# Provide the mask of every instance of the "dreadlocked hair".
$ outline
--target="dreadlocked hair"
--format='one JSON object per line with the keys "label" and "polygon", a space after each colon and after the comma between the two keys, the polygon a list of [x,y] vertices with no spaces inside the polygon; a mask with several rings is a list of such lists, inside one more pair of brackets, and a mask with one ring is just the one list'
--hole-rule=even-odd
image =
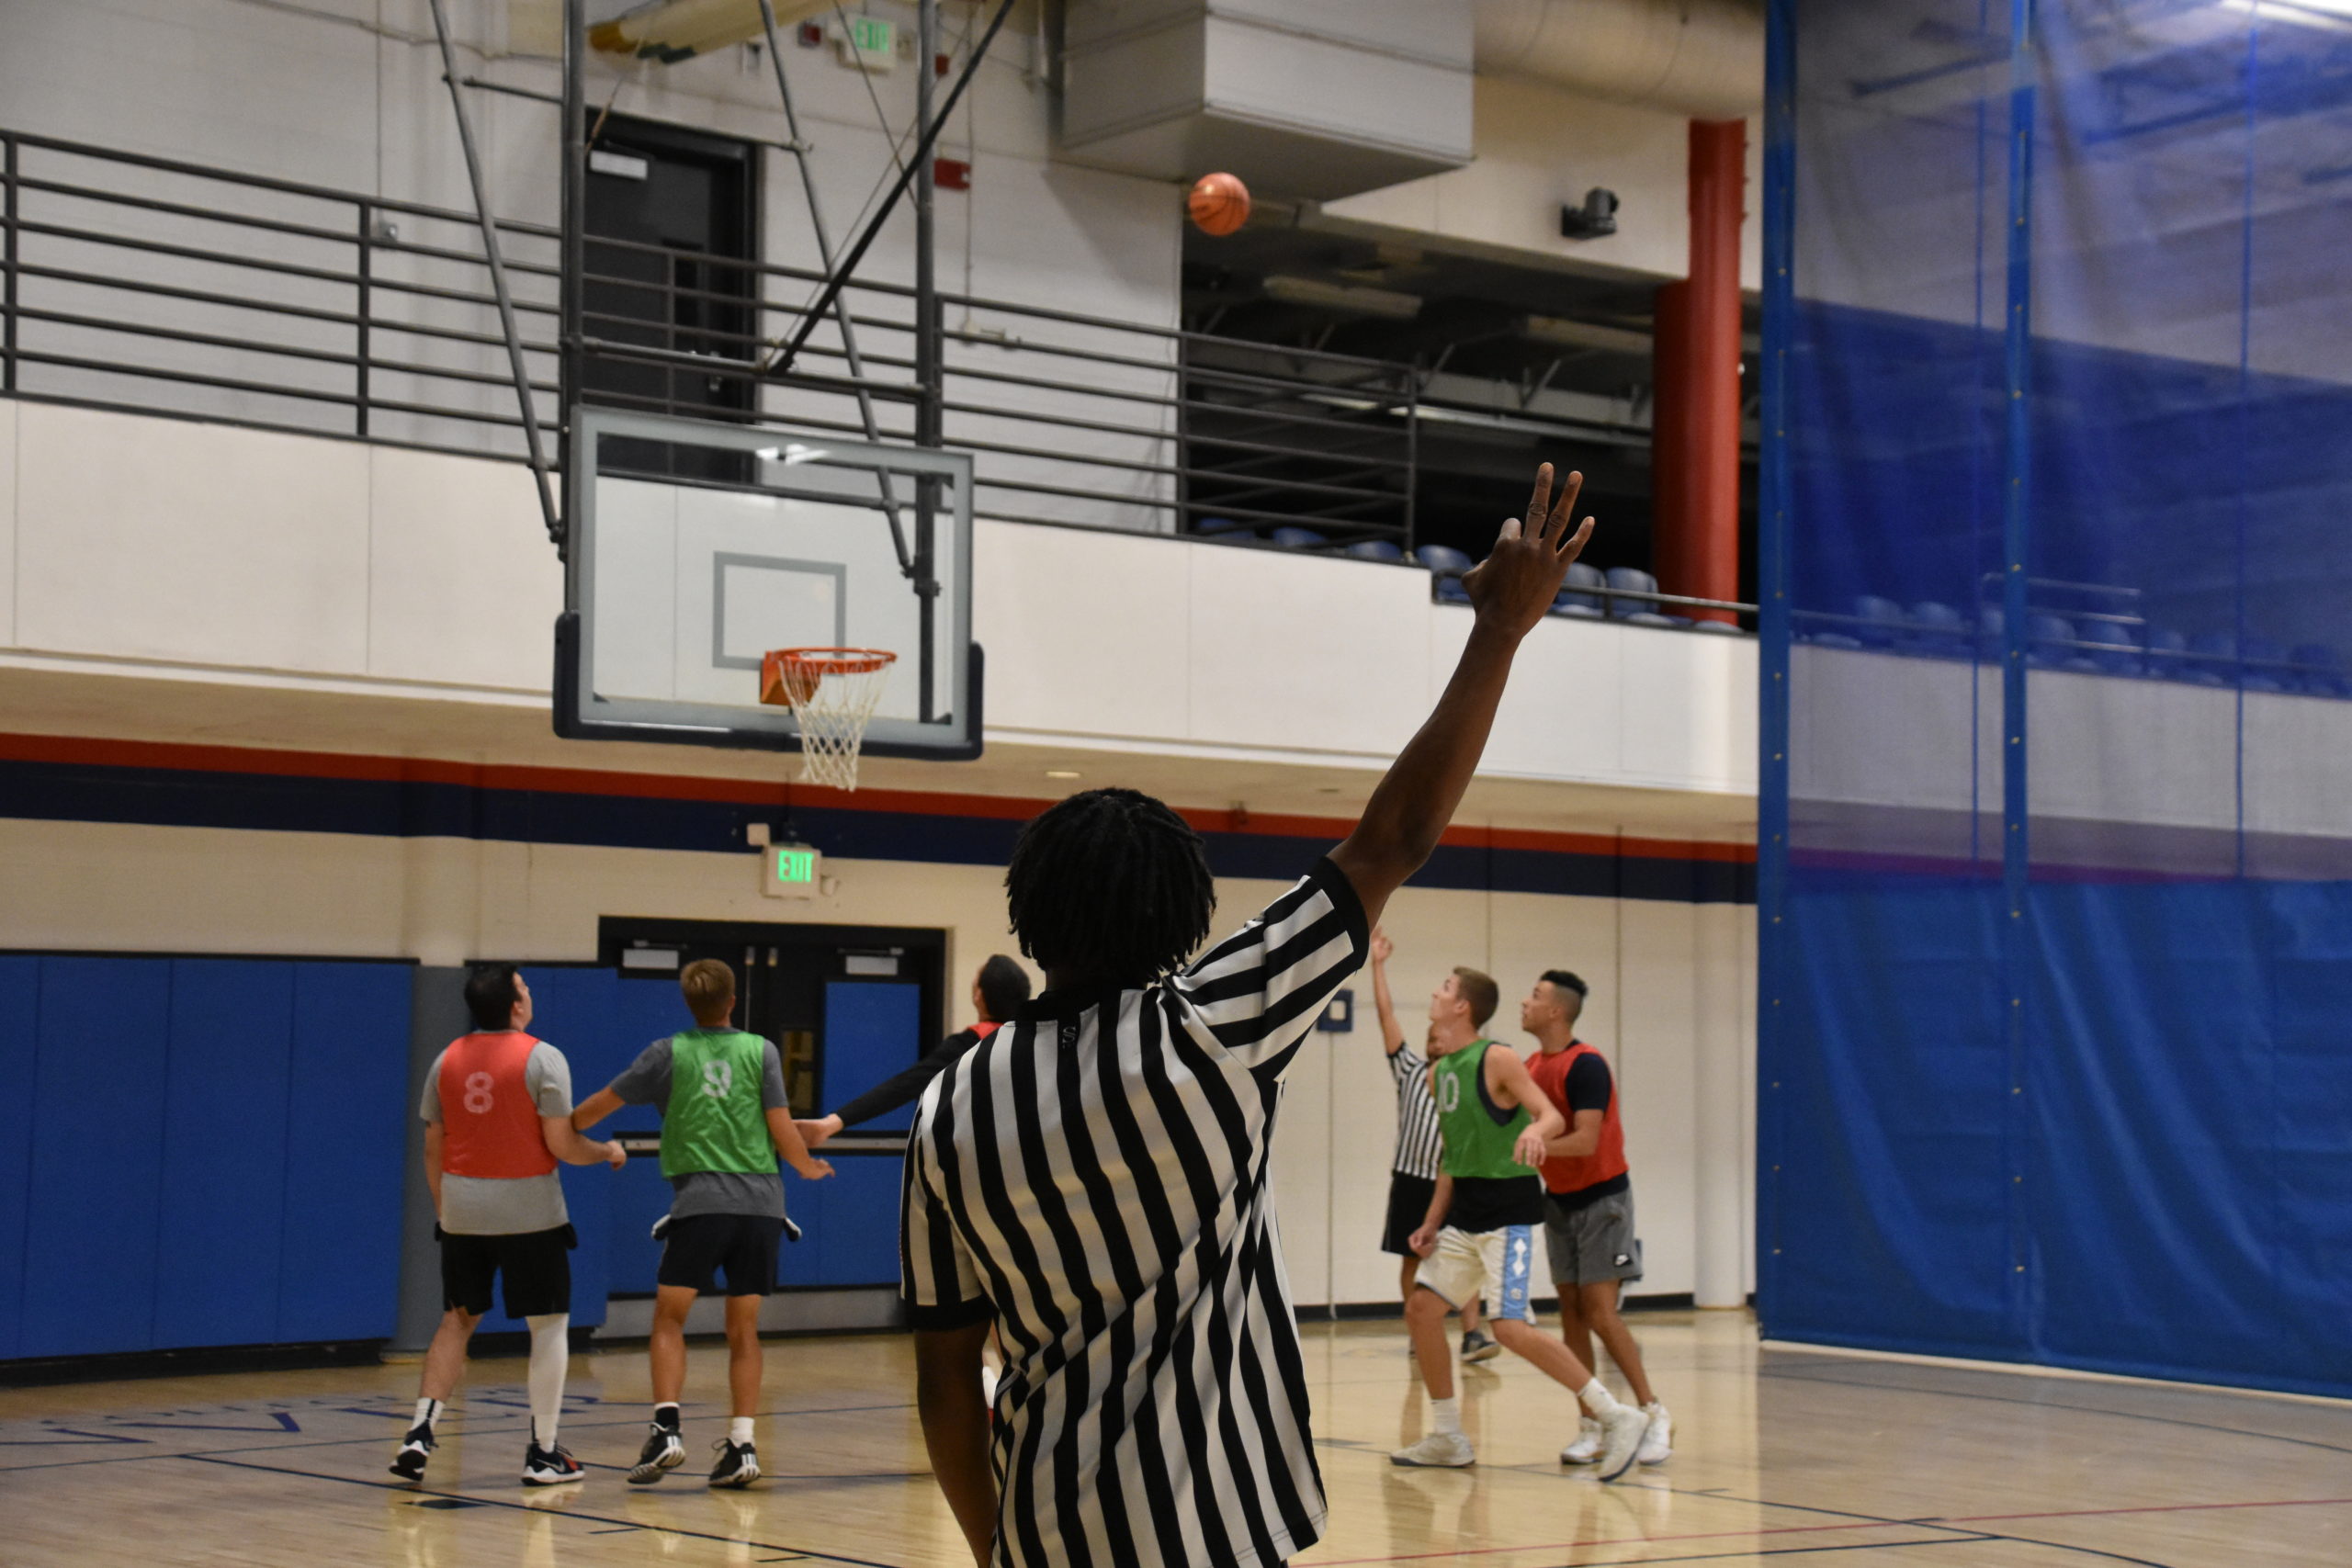
{"label": "dreadlocked hair", "polygon": [[1146,985],[1170,970],[1206,939],[1216,897],[1202,839],[1178,814],[1155,797],[1129,789],[1102,788],[1072,795],[1026,824],[1012,853],[1006,879],[1011,923],[1023,953],[1044,967],[1073,969],[1123,987]]}

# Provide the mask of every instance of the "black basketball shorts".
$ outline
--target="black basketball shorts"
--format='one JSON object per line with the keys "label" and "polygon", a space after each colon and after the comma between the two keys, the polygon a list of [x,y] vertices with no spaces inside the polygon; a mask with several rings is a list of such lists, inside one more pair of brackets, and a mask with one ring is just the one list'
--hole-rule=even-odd
{"label": "black basketball shorts", "polygon": [[513,1316],[523,1317],[569,1313],[571,1277],[568,1253],[578,1242],[573,1226],[566,1225],[537,1232],[502,1235],[456,1235],[435,1230],[440,1246],[445,1304],[476,1315],[487,1314],[492,1305],[494,1282],[503,1276],[505,1310]]}
{"label": "black basketball shorts", "polygon": [[656,1281],[662,1287],[685,1287],[706,1294],[714,1292],[717,1273],[725,1271],[728,1297],[770,1295],[776,1278],[777,1260],[783,1221],[780,1217],[729,1213],[707,1213],[673,1219],[669,1224]]}

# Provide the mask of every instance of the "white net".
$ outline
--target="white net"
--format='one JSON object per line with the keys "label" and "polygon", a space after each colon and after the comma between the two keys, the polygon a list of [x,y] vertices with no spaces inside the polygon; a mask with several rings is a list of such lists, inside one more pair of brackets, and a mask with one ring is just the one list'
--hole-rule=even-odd
{"label": "white net", "polygon": [[792,711],[799,728],[802,745],[801,782],[848,791],[855,790],[863,735],[889,680],[897,657],[884,650],[845,649],[790,649],[770,657],[770,683]]}

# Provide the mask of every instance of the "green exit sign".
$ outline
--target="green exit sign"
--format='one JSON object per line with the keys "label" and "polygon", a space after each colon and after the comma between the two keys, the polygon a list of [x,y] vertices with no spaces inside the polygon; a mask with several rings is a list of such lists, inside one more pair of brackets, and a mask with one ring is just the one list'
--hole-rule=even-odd
{"label": "green exit sign", "polygon": [[842,63],[872,73],[888,73],[894,68],[899,39],[897,24],[886,19],[869,17],[845,17],[845,25],[832,35]]}
{"label": "green exit sign", "polygon": [[763,892],[771,897],[787,898],[812,898],[821,891],[821,854],[815,848],[800,843],[770,844],[765,852]]}

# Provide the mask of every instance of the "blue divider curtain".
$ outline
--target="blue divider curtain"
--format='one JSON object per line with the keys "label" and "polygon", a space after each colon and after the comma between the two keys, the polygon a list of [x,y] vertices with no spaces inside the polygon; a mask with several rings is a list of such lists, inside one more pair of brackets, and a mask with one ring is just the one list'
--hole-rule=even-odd
{"label": "blue divider curtain", "polygon": [[2334,0],[1770,0],[1760,576],[1764,591],[1759,1307],[1769,1334],[1799,1339],[2352,1394],[2352,7]]}

